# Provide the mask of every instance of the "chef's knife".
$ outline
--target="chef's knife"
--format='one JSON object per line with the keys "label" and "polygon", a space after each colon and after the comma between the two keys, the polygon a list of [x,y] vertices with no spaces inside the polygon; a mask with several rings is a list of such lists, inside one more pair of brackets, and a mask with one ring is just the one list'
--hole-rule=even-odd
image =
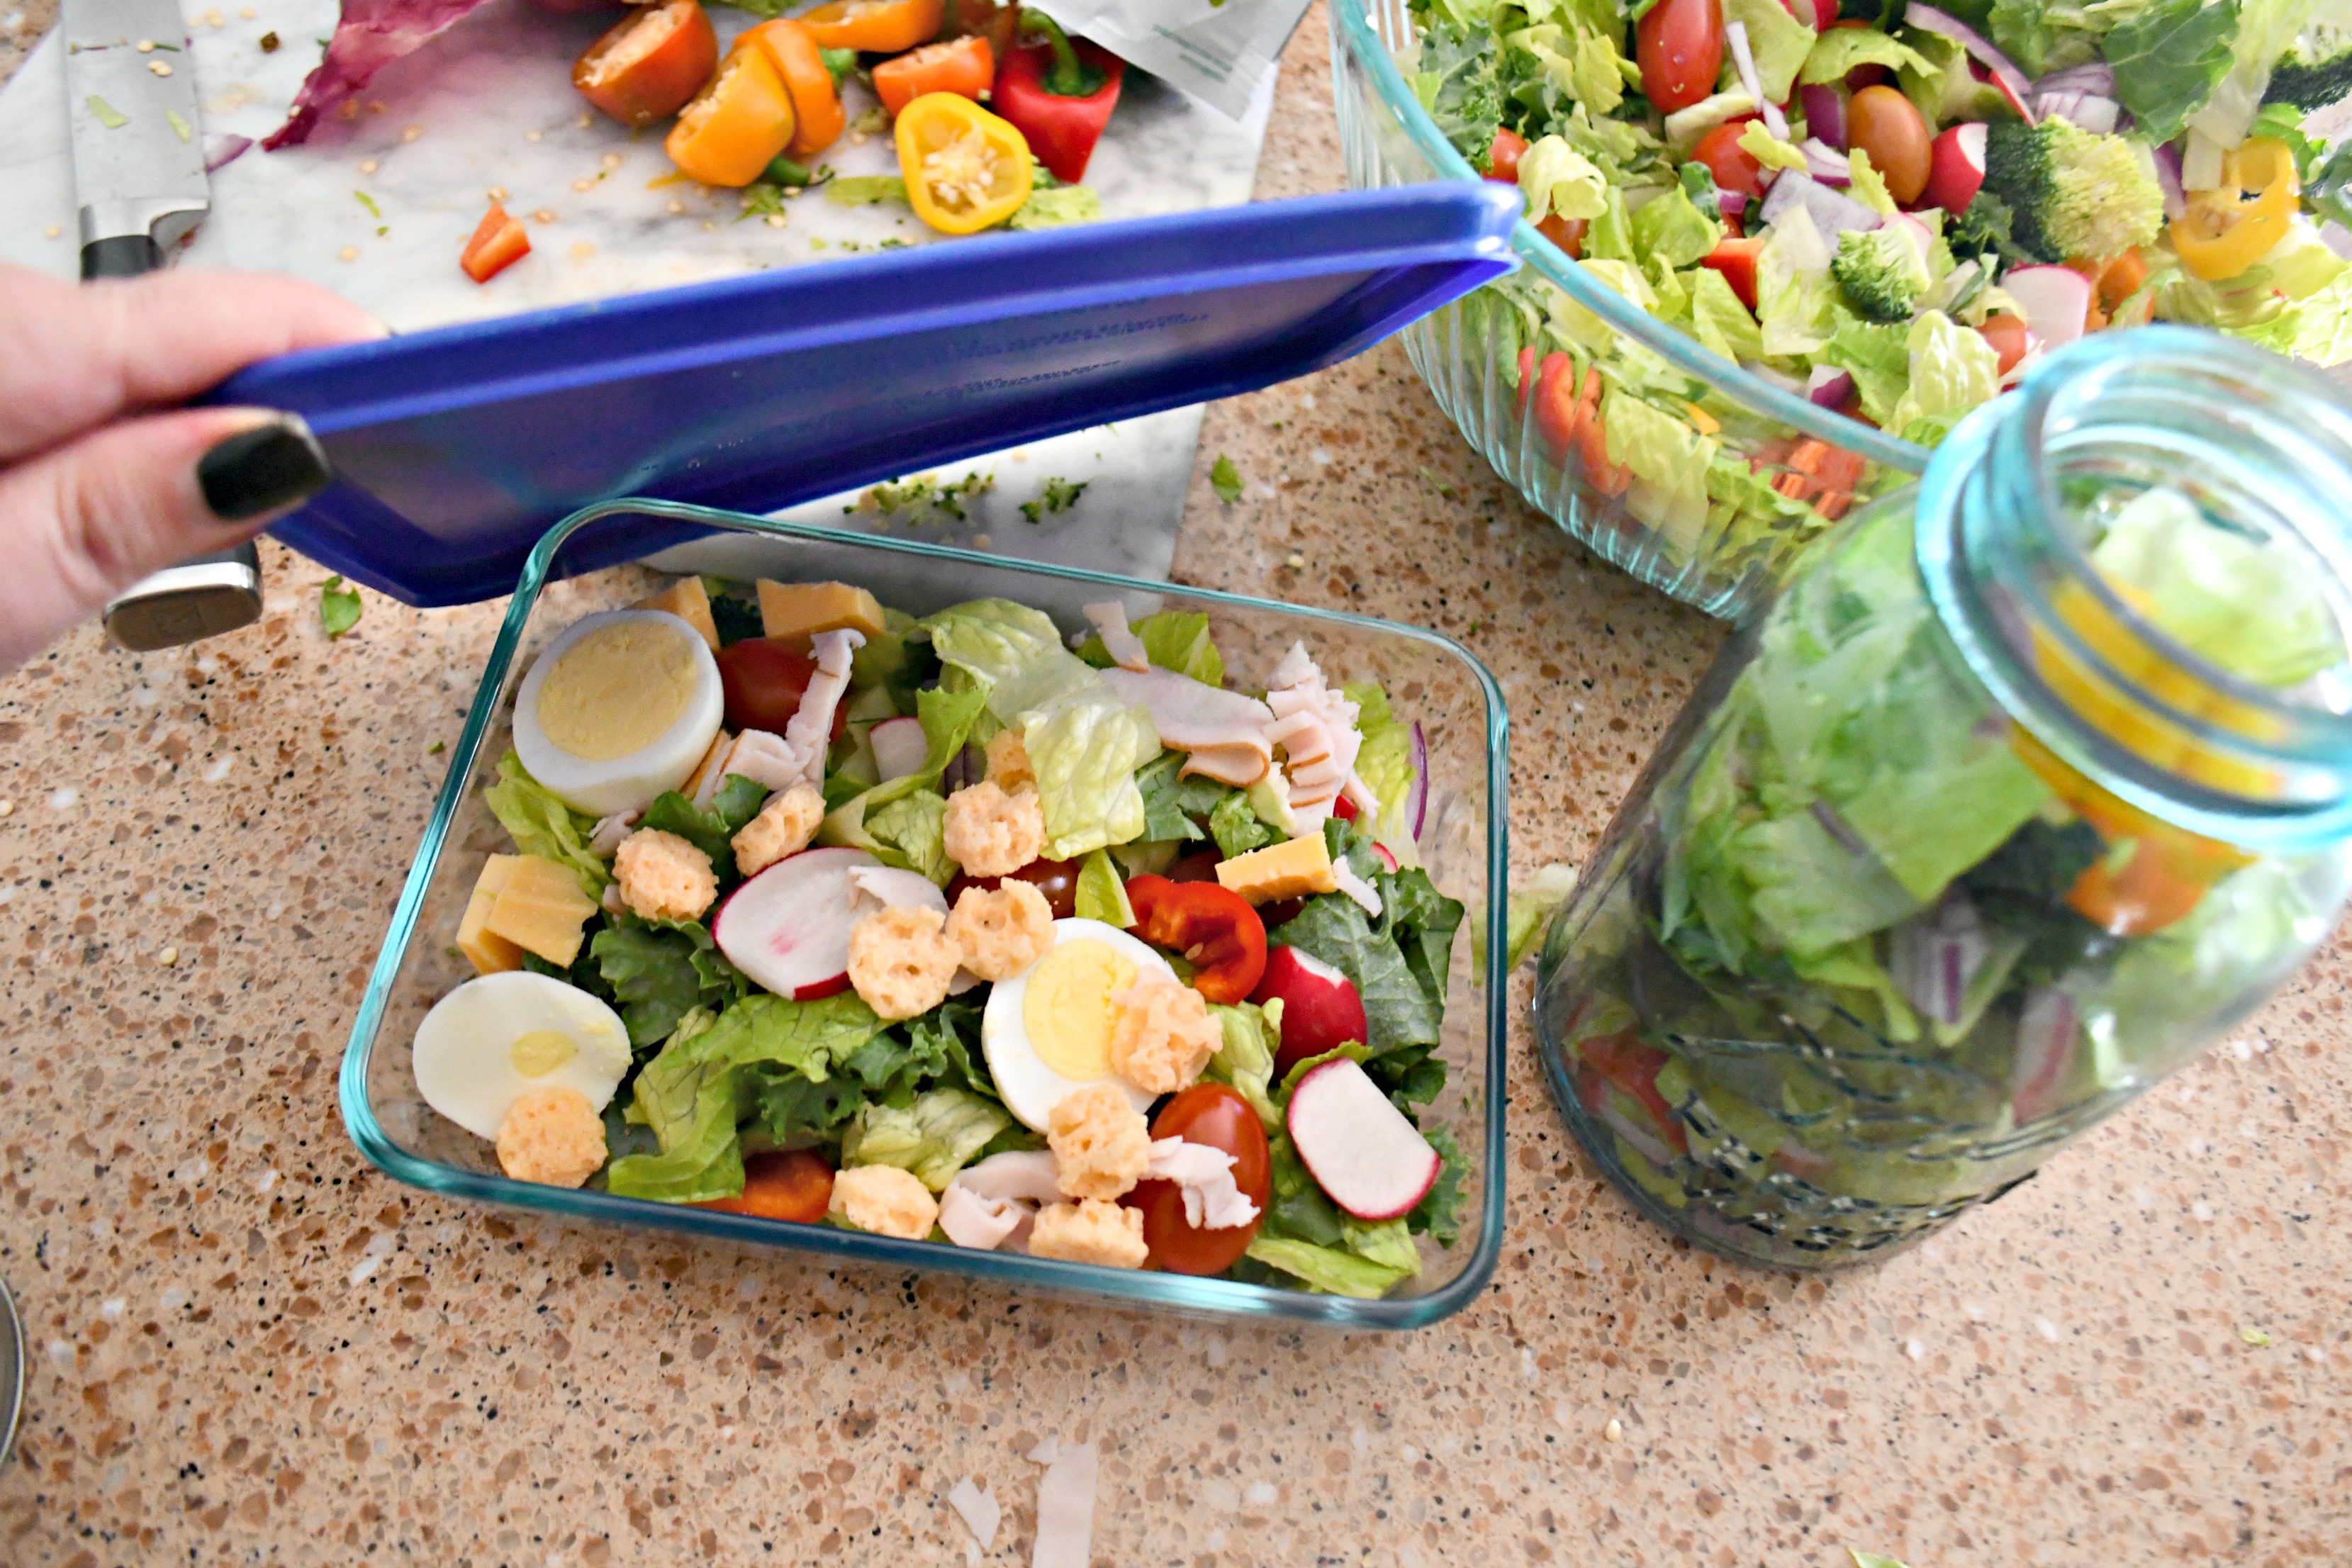
{"label": "chef's knife", "polygon": [[[209,201],[189,38],[176,0],[63,0],[61,11],[71,144],[79,215],[80,269],[83,279],[134,276],[158,268],[208,212]],[[257,552],[250,543],[203,556],[143,579],[106,606],[109,634],[124,647],[145,652],[236,628],[258,618],[263,605]]]}

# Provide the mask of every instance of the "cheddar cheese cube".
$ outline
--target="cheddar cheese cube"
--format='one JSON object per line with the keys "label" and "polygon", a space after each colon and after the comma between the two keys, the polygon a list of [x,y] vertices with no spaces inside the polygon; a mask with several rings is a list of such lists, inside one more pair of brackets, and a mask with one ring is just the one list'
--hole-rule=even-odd
{"label": "cheddar cheese cube", "polygon": [[1324,837],[1315,832],[1223,861],[1215,868],[1219,882],[1255,906],[1314,893],[1337,891],[1339,885]]}
{"label": "cheddar cheese cube", "polygon": [[520,857],[507,855],[490,855],[481,868],[455,938],[455,944],[479,974],[514,971],[522,968],[521,950],[515,942],[488,931],[486,924],[499,893],[505,888]]}
{"label": "cheddar cheese cube", "polygon": [[515,862],[483,922],[485,931],[557,966],[568,968],[576,958],[583,939],[583,927],[600,906],[583,890],[576,874],[566,866],[547,858],[525,855],[513,858]]}
{"label": "cheddar cheese cube", "polygon": [[869,641],[880,637],[886,630],[882,607],[868,590],[838,582],[789,584],[761,578],[757,585],[764,634],[768,638],[787,643],[801,651],[809,651],[814,634],[829,630],[855,629]]}
{"label": "cheddar cheese cube", "polygon": [[635,608],[664,611],[679,616],[694,627],[714,653],[719,651],[720,642],[706,589],[699,576],[689,575],[679,579],[664,591],[638,602]]}

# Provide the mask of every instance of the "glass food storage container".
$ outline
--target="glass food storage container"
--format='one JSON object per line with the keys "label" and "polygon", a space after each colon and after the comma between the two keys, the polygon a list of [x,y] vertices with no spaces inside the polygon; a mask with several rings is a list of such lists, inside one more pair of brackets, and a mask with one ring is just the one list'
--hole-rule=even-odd
{"label": "glass food storage container", "polygon": [[[394,1178],[438,1194],[587,1222],[632,1226],[894,1268],[943,1269],[1050,1291],[1210,1316],[1289,1318],[1353,1328],[1413,1329],[1454,1312],[1480,1291],[1497,1262],[1503,1222],[1504,936],[1506,707],[1492,677],[1458,645],[1434,633],[1346,615],[1003,558],[891,537],[852,535],[680,504],[625,500],[586,508],[550,531],[530,556],[489,658],[354,1024],[339,1080],[343,1120],[362,1153]],[[1415,844],[1433,882],[1486,923],[1480,968],[1466,928],[1453,943],[1440,1059],[1447,1065],[1447,1085],[1422,1119],[1450,1130],[1465,1155],[1461,1231],[1449,1247],[1420,1237],[1421,1274],[1384,1300],[1357,1300],[1225,1279],[1104,1268],[857,1232],[515,1181],[502,1174],[491,1145],[443,1119],[420,1097],[412,1068],[412,1039],[425,1011],[474,971],[451,943],[487,855],[507,848],[506,834],[480,799],[508,746],[515,689],[535,656],[562,629],[590,613],[633,604],[654,589],[653,574],[631,565],[567,578],[568,572],[623,554],[626,539],[703,535],[658,557],[665,569],[863,584],[885,604],[918,616],[978,597],[1001,596],[1046,611],[1066,631],[1084,626],[1081,605],[1116,596],[1133,616],[1161,609],[1205,613],[1236,684],[1265,678],[1295,639],[1304,639],[1332,679],[1381,680],[1402,721],[1417,722],[1427,752]]]}
{"label": "glass food storage container", "polygon": [[2085,341],[2030,372],[2020,392],[1972,414],[1937,452],[1921,485],[1869,505],[1822,541],[1722,654],[1634,787],[1544,944],[1536,1002],[1540,1059],[1574,1135],[1643,1213],[1699,1246],[1771,1268],[1825,1268],[1907,1243],[2030,1176],[2058,1147],[2210,1045],[2288,979],[2327,932],[2347,892],[2352,827],[2352,414],[2318,378],[2255,349],[2161,326]]}

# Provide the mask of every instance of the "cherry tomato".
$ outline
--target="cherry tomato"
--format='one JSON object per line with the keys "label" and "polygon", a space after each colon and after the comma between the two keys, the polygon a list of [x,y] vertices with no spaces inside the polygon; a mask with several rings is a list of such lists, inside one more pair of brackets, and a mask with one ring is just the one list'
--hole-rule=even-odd
{"label": "cherry tomato", "polygon": [[803,1224],[821,1223],[828,1209],[835,1171],[815,1150],[782,1151],[749,1155],[744,1161],[746,1180],[742,1193],[736,1197],[710,1200],[693,1205]]}
{"label": "cherry tomato", "polygon": [[1222,1083],[1202,1082],[1173,1095],[1151,1123],[1152,1138],[1178,1137],[1234,1155],[1233,1174],[1236,1187],[1256,1205],[1260,1215],[1244,1225],[1221,1229],[1198,1228],[1186,1220],[1181,1188],[1171,1181],[1143,1181],[1119,1201],[1141,1211],[1150,1264],[1169,1271],[1197,1276],[1218,1275],[1239,1260],[1258,1231],[1271,1194],[1270,1152],[1265,1131],[1255,1111],[1236,1090]]}
{"label": "cherry tomato", "polygon": [[[723,689],[725,721],[733,730],[757,729],[781,734],[795,712],[817,669],[814,659],[768,638],[750,637],[728,646],[717,657]],[[837,740],[845,732],[846,710],[837,705],[831,739]]]}
{"label": "cherry tomato", "polygon": [[[1078,867],[1076,862],[1038,859],[1011,873],[1011,877],[1037,886],[1055,919],[1071,918],[1075,913],[1076,887]],[[994,889],[1007,879],[1001,877],[970,877],[959,873],[949,884],[944,894],[950,907],[966,886]]]}
{"label": "cherry tomato", "polygon": [[698,0],[666,0],[661,4],[633,7],[629,16],[596,40],[574,65],[574,88],[595,108],[624,125],[639,129],[676,112],[696,95],[713,72],[719,60],[715,33]]}
{"label": "cherry tomato", "polygon": [[1720,73],[1724,51],[1724,23],[1719,0],[1659,0],[1636,26],[1637,57],[1643,92],[1660,112],[1669,113],[1695,105],[1713,93]]}
{"label": "cherry tomato", "polygon": [[1718,189],[1754,199],[1764,194],[1760,162],[1738,143],[1747,123],[1757,117],[1753,115],[1743,115],[1709,132],[1695,145],[1691,160],[1708,166]]}
{"label": "cherry tomato", "polygon": [[1146,876],[1129,880],[1125,889],[1136,913],[1135,933],[1152,945],[1180,952],[1195,967],[1191,984],[1209,1002],[1232,1005],[1246,998],[1261,980],[1266,963],[1265,930],[1259,913],[1237,893],[1213,882],[1177,883],[1164,877]]}
{"label": "cherry tomato", "polygon": [[1571,258],[1580,258],[1581,243],[1588,226],[1588,219],[1566,219],[1557,214],[1550,214],[1536,225],[1537,231],[1551,241]]}
{"label": "cherry tomato", "polygon": [[1999,356],[1999,373],[2004,375],[2022,360],[2029,348],[2028,325],[2021,318],[2005,313],[1990,315],[1978,330],[1983,338],[1995,348]]}
{"label": "cherry tomato", "polygon": [[1178,883],[1217,882],[1216,867],[1223,858],[1215,847],[1208,847],[1183,856],[1171,864],[1164,874],[1167,879]]}
{"label": "cherry tomato", "polygon": [[1517,184],[1518,161],[1529,145],[1526,139],[1507,128],[1498,128],[1489,151],[1489,167],[1485,178],[1507,184]]}
{"label": "cherry tomato", "polygon": [[1864,151],[1885,181],[1890,195],[1899,206],[1915,205],[1926,187],[1932,166],[1932,139],[1925,120],[1906,97],[1895,88],[1881,85],[1866,87],[1855,93],[1848,104],[1848,147]]}

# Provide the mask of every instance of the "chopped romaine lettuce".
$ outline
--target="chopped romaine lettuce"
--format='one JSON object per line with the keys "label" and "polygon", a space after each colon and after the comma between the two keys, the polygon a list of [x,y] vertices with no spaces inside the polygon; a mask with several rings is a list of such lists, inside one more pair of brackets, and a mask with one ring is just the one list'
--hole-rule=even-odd
{"label": "chopped romaine lettuce", "polygon": [[903,1110],[873,1100],[866,1103],[843,1137],[843,1166],[886,1164],[910,1171],[933,1193],[942,1192],[953,1176],[1013,1122],[999,1102],[957,1089],[940,1087],[917,1095]]}
{"label": "chopped romaine lettuce", "polygon": [[598,897],[611,879],[609,867],[587,848],[596,820],[569,807],[532,776],[511,750],[497,764],[500,782],[482,791],[483,802],[503,826],[521,854],[539,856],[571,867],[591,897]]}

